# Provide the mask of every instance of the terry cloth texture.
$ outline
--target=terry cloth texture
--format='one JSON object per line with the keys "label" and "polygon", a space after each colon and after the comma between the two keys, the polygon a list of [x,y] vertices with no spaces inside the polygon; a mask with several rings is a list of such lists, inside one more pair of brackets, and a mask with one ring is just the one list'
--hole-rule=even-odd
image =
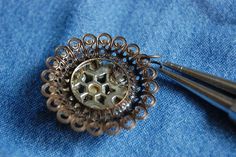
{"label": "terry cloth texture", "polygon": [[169,61],[207,72],[236,81],[236,0],[149,0],[145,1],[137,0],[99,0],[95,1],[91,0],[34,0],[30,1],[18,0],[0,0],[0,117],[0,157],[84,157],[89,156],[104,157],[167,156],[236,156],[236,128],[229,120],[224,113],[175,84],[164,76],[160,74],[157,80],[162,89],[157,95],[157,106],[150,110],[148,120],[138,122],[137,127],[131,131],[122,131],[118,136],[110,137],[106,135],[99,137],[93,137],[84,132],[80,134],[72,131],[69,127],[56,122],[55,114],[48,112],[45,106],[46,99],[41,95],[40,90],[41,85],[40,76],[41,71],[46,68],[44,61],[48,56],[53,54],[54,48],[58,45],[64,44],[73,36],[81,37],[85,33],[99,34],[105,32],[109,33],[113,36],[118,35],[124,36],[129,43],[137,43],[140,47],[142,52],[152,55],[162,54],[161,61]]}

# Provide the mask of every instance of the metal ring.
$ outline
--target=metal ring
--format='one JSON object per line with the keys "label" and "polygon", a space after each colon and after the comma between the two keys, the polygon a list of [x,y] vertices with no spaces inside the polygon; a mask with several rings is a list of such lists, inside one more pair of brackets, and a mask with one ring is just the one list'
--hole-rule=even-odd
{"label": "metal ring", "polygon": [[115,122],[107,122],[104,127],[105,132],[109,135],[115,135],[119,133],[120,129],[119,123],[118,123],[114,121]]}
{"label": "metal ring", "polygon": [[[98,39],[93,34],[85,34],[82,39],[83,43],[85,44],[85,46],[92,46],[92,45],[96,44],[96,40]],[[90,40],[86,40],[86,38],[91,38]],[[91,40],[91,39],[93,39]]]}
{"label": "metal ring", "polygon": [[146,118],[148,114],[146,107],[140,104],[141,105],[136,106],[134,111],[135,113],[135,118],[139,120],[142,120]]}
{"label": "metal ring", "polygon": [[86,130],[86,127],[87,123],[83,118],[79,118],[75,117],[73,118],[72,119],[70,125],[72,129],[78,132],[82,132]]}
{"label": "metal ring", "polygon": [[[135,57],[140,54],[140,49],[138,45],[136,44],[129,44],[127,47],[127,51],[131,56]],[[133,50],[131,49],[135,49],[135,51]]]}
{"label": "metal ring", "polygon": [[49,98],[46,103],[47,104],[47,108],[51,111],[55,112],[58,111],[59,107],[61,103],[61,100],[59,100],[59,97],[55,95],[55,96]]}
{"label": "metal ring", "polygon": [[59,121],[64,124],[69,124],[71,120],[71,111],[69,111],[65,109],[61,109],[57,111],[57,117],[58,121]]}
{"label": "metal ring", "polygon": [[103,132],[101,124],[100,124],[96,122],[92,122],[88,124],[87,127],[87,131],[91,134],[95,136],[98,136],[102,134]]}
{"label": "metal ring", "polygon": [[[149,108],[149,107],[153,107],[155,105],[156,101],[155,97],[150,93],[148,92],[144,92],[142,96],[141,95],[142,101],[142,102],[145,106]],[[150,103],[146,102],[150,99]]]}
{"label": "metal ring", "polygon": [[136,125],[136,121],[134,120],[135,119],[130,116],[130,115],[126,115],[128,116],[123,117],[120,122],[122,127],[127,130],[133,129]]}
{"label": "metal ring", "polygon": [[[116,36],[116,38],[115,36],[112,42],[112,45],[117,49],[124,49],[126,47],[127,43],[124,37],[120,36]],[[119,40],[120,42],[121,43],[118,42]]]}
{"label": "metal ring", "polygon": [[[148,91],[154,94],[158,92],[160,88],[158,84],[156,83],[158,82],[152,81],[148,82],[146,82],[145,85],[145,91]],[[151,85],[153,85],[153,88],[151,88]]]}

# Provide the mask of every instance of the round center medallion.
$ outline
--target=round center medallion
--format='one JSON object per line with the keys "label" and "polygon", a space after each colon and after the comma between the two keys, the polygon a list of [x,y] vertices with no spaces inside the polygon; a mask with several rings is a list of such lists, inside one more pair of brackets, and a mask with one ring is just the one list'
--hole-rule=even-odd
{"label": "round center medallion", "polygon": [[95,109],[106,109],[114,107],[115,105],[119,103],[125,98],[128,93],[128,77],[127,75],[121,66],[108,59],[104,59],[96,58],[97,59],[92,59],[82,62],[74,71],[71,77],[71,88],[73,93],[77,100],[86,106]]}

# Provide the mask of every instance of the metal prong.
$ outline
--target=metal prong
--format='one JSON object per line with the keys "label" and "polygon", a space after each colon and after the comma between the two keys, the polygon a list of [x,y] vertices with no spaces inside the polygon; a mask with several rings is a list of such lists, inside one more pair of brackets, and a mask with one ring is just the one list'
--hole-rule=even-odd
{"label": "metal prong", "polygon": [[182,73],[185,74],[186,74],[192,77],[209,84],[220,89],[230,93],[234,95],[236,95],[236,83],[232,82],[233,81],[226,80],[222,78],[215,76],[202,72],[188,68],[172,63],[168,62],[164,63],[163,62],[163,66],[167,67]]}
{"label": "metal prong", "polygon": [[158,55],[149,55],[143,54],[138,56],[141,58],[150,59],[160,58],[162,56]]}

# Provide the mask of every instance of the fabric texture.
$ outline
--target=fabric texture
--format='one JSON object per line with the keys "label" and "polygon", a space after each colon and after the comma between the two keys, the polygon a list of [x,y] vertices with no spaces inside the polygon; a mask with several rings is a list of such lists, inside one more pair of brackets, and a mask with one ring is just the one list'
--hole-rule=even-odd
{"label": "fabric texture", "polygon": [[140,47],[142,52],[148,54],[158,54],[162,55],[161,61],[169,61],[207,72],[236,81],[236,1],[232,0],[160,0],[134,1],[116,0],[112,1],[108,0],[70,0],[36,0],[32,1],[0,0],[0,96],[0,157],[80,157],[91,156],[104,157],[108,156],[112,157],[159,156],[236,156],[236,128],[223,112],[215,108],[191,93],[177,85],[160,73],[157,80],[162,89],[156,96],[158,101],[156,106],[150,110],[148,119],[139,122],[136,128],[131,131],[122,131],[118,136],[110,137],[106,135],[99,137],[93,137],[86,133],[77,133],[71,130],[69,126],[60,124],[56,121],[55,114],[48,111],[45,106],[46,99],[41,95],[40,90],[41,85],[40,74],[46,67],[44,63],[46,58],[53,54],[54,48],[59,45],[64,45],[68,39],[74,36],[79,37],[86,33],[99,34],[105,32],[109,33],[113,36],[118,35],[124,36],[129,43],[137,43]]}

